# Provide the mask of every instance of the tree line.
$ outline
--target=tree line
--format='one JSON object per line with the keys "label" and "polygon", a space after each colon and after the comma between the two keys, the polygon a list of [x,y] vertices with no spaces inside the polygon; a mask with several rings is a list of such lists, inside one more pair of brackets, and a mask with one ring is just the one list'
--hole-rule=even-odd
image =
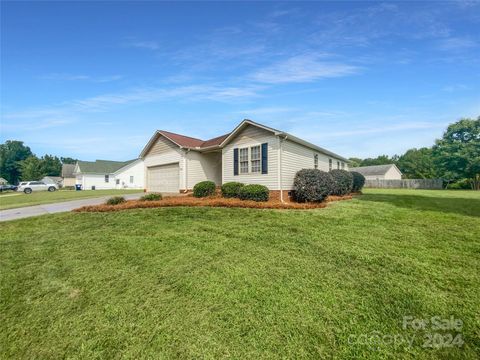
{"label": "tree line", "polygon": [[382,155],[375,158],[350,158],[350,167],[369,166],[373,165],[394,164],[402,171],[404,178],[411,179],[443,178],[447,183],[455,184],[457,188],[469,188],[480,190],[480,116],[476,119],[462,119],[448,126],[442,137],[435,142],[431,147],[416,148],[410,149],[403,154],[390,157],[386,155]]}
{"label": "tree line", "polygon": [[77,160],[69,157],[59,157],[46,154],[42,157],[38,157],[32,152],[30,148],[21,141],[12,140],[8,140],[0,146],[0,177],[4,178],[11,184],[15,184],[23,180],[39,180],[45,176],[61,176],[62,164],[75,164]]}

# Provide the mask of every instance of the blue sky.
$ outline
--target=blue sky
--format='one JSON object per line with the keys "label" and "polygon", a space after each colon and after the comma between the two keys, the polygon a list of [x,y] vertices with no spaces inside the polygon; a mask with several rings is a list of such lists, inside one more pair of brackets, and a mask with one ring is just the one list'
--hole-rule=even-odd
{"label": "blue sky", "polygon": [[480,1],[450,2],[290,2],[179,2],[1,2],[1,117],[0,140],[24,140],[38,156],[47,153],[89,160],[98,159],[123,160],[136,157],[157,128],[206,139],[226,133],[246,118],[289,132],[345,156],[364,157],[400,153],[411,147],[430,146],[448,124],[459,118],[480,116]]}

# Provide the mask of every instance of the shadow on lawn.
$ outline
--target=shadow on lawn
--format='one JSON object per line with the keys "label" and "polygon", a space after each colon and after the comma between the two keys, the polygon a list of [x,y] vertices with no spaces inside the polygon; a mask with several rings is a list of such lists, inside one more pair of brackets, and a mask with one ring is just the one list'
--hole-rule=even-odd
{"label": "shadow on lawn", "polygon": [[386,202],[399,207],[418,210],[451,213],[470,216],[480,217],[480,199],[452,198],[432,197],[417,195],[385,194],[365,194],[356,198],[361,201],[382,202]]}

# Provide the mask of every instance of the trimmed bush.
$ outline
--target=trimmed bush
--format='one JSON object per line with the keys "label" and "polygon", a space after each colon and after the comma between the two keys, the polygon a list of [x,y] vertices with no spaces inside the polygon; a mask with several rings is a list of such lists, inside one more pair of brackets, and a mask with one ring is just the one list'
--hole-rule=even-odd
{"label": "trimmed bush", "polygon": [[330,173],[334,179],[335,183],[334,189],[332,193],[333,195],[342,196],[351,193],[353,188],[353,176],[349,171],[339,169],[335,169],[330,171]]}
{"label": "trimmed bush", "polygon": [[239,192],[239,198],[242,200],[251,200],[259,202],[264,201],[268,201],[269,199],[269,190],[266,186],[255,184],[249,184],[251,185],[246,185],[241,188]]}
{"label": "trimmed bush", "polygon": [[239,196],[240,190],[245,186],[243,183],[237,182],[228,182],[224,184],[223,184],[221,188],[222,196],[226,198],[238,198]]}
{"label": "trimmed bush", "polygon": [[162,200],[162,195],[159,193],[150,193],[143,196],[138,200],[143,201],[155,201]]}
{"label": "trimmed bush", "polygon": [[353,186],[352,191],[357,192],[361,191],[365,183],[365,177],[361,174],[357,172],[353,171],[349,172],[352,174],[353,178]]}
{"label": "trimmed bush", "polygon": [[215,193],[216,186],[214,182],[210,181],[203,181],[201,182],[196,184],[193,189],[193,196],[198,198],[202,197],[206,197],[214,195]]}
{"label": "trimmed bush", "polygon": [[117,205],[126,202],[126,199],[124,197],[120,196],[117,196],[109,198],[106,202],[107,205]]}
{"label": "trimmed bush", "polygon": [[299,202],[320,202],[333,192],[335,184],[331,174],[317,169],[302,169],[296,173],[294,180],[294,186],[295,200]]}

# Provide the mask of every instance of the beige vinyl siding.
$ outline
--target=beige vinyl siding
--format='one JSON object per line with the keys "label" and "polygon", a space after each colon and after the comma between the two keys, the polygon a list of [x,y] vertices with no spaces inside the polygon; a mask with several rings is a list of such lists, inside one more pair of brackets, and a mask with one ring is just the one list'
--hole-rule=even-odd
{"label": "beige vinyl siding", "polygon": [[[229,144],[224,147],[222,152],[223,156],[223,172],[222,183],[234,181],[241,182],[247,184],[259,184],[267,186],[271,190],[278,190],[278,141],[278,137],[266,130],[253,126],[249,125],[234,138]],[[256,174],[244,174],[234,175],[233,164],[234,148],[239,148],[255,146],[263,144],[268,142],[268,174],[254,173]],[[250,160],[250,151],[249,153],[249,162]]]}
{"label": "beige vinyl siding", "polygon": [[159,137],[145,156],[144,158],[145,170],[145,182],[147,190],[148,192],[149,188],[147,175],[148,168],[168,164],[179,163],[179,185],[180,189],[185,189],[184,174],[184,151],[180,149],[177,145],[173,143],[169,140],[162,136]]}
{"label": "beige vinyl siding", "polygon": [[212,153],[200,153],[195,151],[191,151],[186,154],[187,162],[187,179],[188,189],[192,189],[199,182],[207,180],[213,181],[220,187],[222,179],[221,176],[222,166],[221,162],[222,156],[220,152]]}
{"label": "beige vinyl siding", "polygon": [[[302,169],[308,168],[313,169],[314,167],[314,155],[318,153],[318,169],[327,172],[329,171],[329,159],[333,160],[332,169],[337,169],[337,161],[343,162],[343,161],[320,152],[316,150],[294,142],[287,139],[282,144],[282,188],[285,190],[289,190],[293,189],[293,183],[296,172]],[[345,162],[345,170],[349,170],[347,165]]]}
{"label": "beige vinyl siding", "polygon": [[394,167],[396,166],[392,166],[386,173],[384,177],[383,177],[384,179],[393,180],[401,180],[401,173]]}

